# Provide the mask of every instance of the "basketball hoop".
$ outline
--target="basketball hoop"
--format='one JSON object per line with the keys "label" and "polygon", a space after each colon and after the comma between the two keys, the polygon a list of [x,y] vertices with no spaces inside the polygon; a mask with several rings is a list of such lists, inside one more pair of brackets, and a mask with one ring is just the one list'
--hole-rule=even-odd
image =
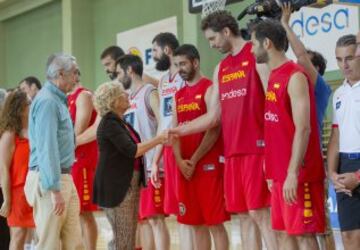
{"label": "basketball hoop", "polygon": [[225,9],[226,1],[227,0],[203,0],[202,3],[202,13],[201,17],[204,18],[210,14],[217,11],[223,10]]}

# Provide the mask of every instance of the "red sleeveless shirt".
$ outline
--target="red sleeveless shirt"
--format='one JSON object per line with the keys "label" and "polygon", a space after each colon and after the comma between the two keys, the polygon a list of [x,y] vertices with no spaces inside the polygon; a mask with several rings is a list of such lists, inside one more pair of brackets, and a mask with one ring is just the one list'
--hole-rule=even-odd
{"label": "red sleeveless shirt", "polygon": [[264,123],[263,119],[264,105],[264,92],[260,78],[256,70],[256,65],[255,58],[251,52],[252,44],[246,43],[240,52],[236,56],[229,55],[220,63],[219,68],[218,80],[219,84],[219,94],[221,106],[221,115],[224,143],[224,149],[225,157],[229,157],[241,154],[264,154]]}
{"label": "red sleeveless shirt", "polygon": [[[93,163],[95,167],[97,162],[98,156],[98,149],[96,140],[93,141],[83,145],[81,145],[76,148],[75,153],[76,159],[87,159],[87,162]],[[78,87],[72,94],[68,95],[68,107],[71,119],[72,119],[73,123],[75,125],[77,109],[76,105],[76,101],[81,92],[86,91],[90,91],[85,88],[81,87]],[[96,111],[94,110],[93,109],[91,116],[90,122],[88,127],[89,127],[95,122],[97,115]]]}
{"label": "red sleeveless shirt", "polygon": [[302,166],[299,169],[299,182],[322,181],[325,175],[318,133],[314,91],[313,87],[308,77],[302,68],[292,61],[288,61],[271,72],[266,95],[265,108],[265,141],[266,145],[265,150],[266,169],[267,175],[271,179],[282,182],[286,179],[288,167],[292,153],[292,147],[295,130],[295,126],[293,120],[291,105],[291,101],[287,90],[289,81],[293,74],[300,72],[307,76],[308,82],[310,101],[310,119],[311,131],[308,145]]}
{"label": "red sleeveless shirt", "polygon": [[[205,96],[207,89],[213,84],[210,80],[206,78],[201,78],[198,83],[192,86],[184,85],[186,86],[179,90],[178,91],[175,96],[178,125],[189,122],[206,113],[207,111],[205,100]],[[193,154],[199,146],[206,132],[201,132],[203,133],[198,133],[180,137],[181,151],[183,159],[190,159]],[[219,158],[223,153],[222,139],[221,135],[211,150],[199,161],[198,165],[205,164],[215,164],[219,163]]]}

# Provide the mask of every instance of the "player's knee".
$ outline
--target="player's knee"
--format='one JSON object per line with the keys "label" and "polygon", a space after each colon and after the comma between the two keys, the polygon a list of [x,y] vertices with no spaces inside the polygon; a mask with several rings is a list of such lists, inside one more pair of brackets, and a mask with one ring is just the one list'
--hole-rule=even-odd
{"label": "player's knee", "polygon": [[223,224],[219,224],[215,225],[209,226],[209,229],[211,233],[215,235],[222,234],[227,231],[225,231],[225,228]]}
{"label": "player's knee", "polygon": [[161,226],[165,224],[164,219],[162,216],[155,216],[150,218],[148,219],[150,220],[148,220],[150,224],[152,227],[156,227]]}
{"label": "player's knee", "polygon": [[12,229],[11,234],[11,238],[16,242],[21,242],[25,240],[27,231],[25,230],[27,229],[19,228],[15,228],[17,229]]}
{"label": "player's knee", "polygon": [[296,236],[296,241],[300,243],[300,244],[313,245],[312,243],[316,242],[316,236],[312,234],[310,235],[304,235]]}
{"label": "player's knee", "polygon": [[269,214],[267,210],[268,209],[261,209],[257,210],[253,210],[249,211],[249,214],[252,219],[257,223],[259,224],[268,219],[269,219]]}

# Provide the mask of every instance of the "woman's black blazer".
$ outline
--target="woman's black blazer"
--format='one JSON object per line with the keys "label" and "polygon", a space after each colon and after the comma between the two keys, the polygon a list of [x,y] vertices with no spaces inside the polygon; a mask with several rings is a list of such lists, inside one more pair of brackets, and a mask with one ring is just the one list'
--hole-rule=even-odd
{"label": "woman's black blazer", "polygon": [[[97,132],[97,140],[99,151],[99,158],[96,171],[94,183],[94,203],[98,204],[101,207],[109,208],[118,206],[123,200],[130,186],[130,183],[133,175],[134,169],[135,156],[137,149],[137,145],[131,136],[125,125],[126,124],[141,141],[139,136],[132,127],[113,113],[109,111],[101,120]],[[140,181],[144,183],[144,168],[143,161],[141,158],[140,171],[141,176]]]}

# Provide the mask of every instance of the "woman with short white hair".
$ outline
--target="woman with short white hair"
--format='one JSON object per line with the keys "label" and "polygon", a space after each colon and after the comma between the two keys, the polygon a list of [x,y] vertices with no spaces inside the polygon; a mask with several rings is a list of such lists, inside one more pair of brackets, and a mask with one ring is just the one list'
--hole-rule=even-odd
{"label": "woman with short white hair", "polygon": [[99,159],[94,182],[94,202],[103,208],[110,223],[112,228],[114,237],[109,243],[109,249],[124,250],[133,250],[135,247],[135,235],[137,222],[139,198],[139,187],[141,183],[145,183],[143,162],[142,157],[147,151],[162,143],[166,143],[168,138],[168,130],[150,140],[144,142],[140,142],[140,137],[131,126],[123,118],[124,113],[130,106],[127,94],[121,84],[110,82],[102,85],[95,91],[94,98],[94,105],[98,113],[102,117],[97,132],[97,139],[99,150]]}

